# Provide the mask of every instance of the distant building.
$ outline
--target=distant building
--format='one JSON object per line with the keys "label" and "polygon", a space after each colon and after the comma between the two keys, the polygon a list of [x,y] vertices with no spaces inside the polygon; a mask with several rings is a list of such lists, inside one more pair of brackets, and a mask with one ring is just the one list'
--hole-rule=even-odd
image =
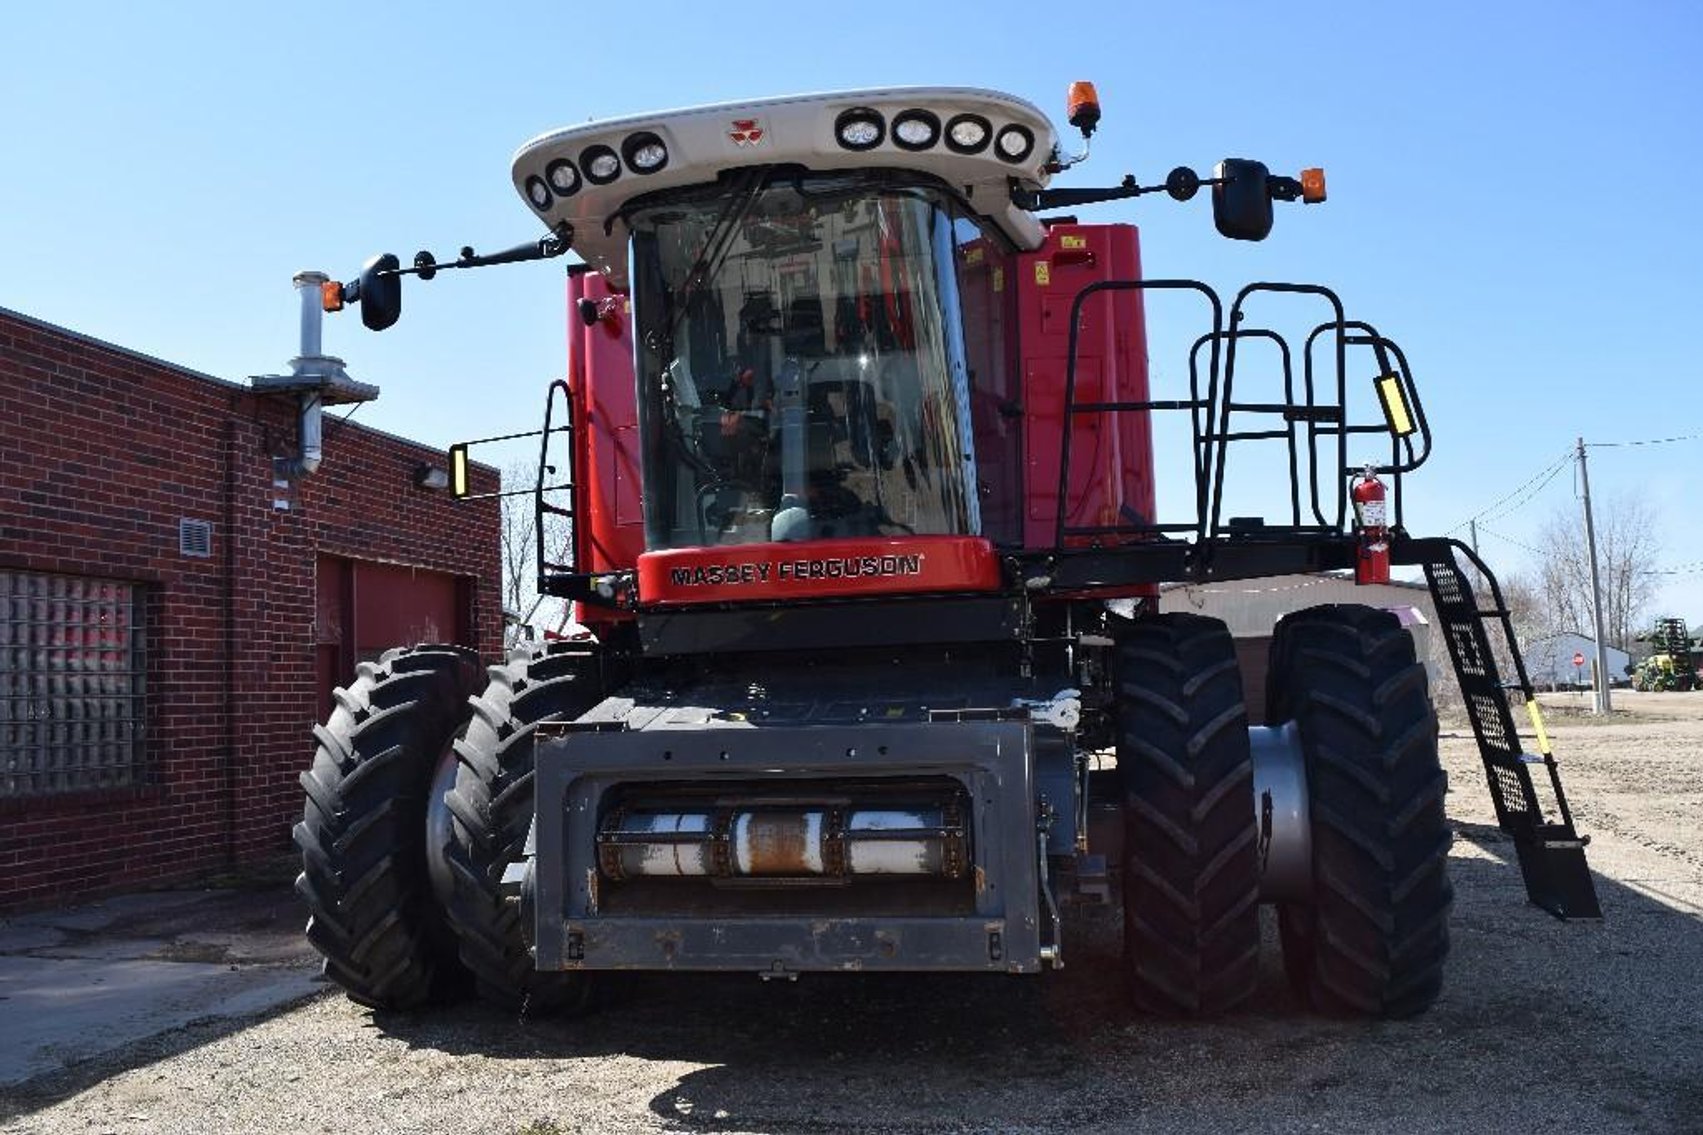
{"label": "distant building", "polygon": [[[502,636],[497,501],[461,502],[421,485],[440,452],[328,415],[323,467],[293,485],[274,483],[272,460],[294,446],[295,408],[273,397],[0,309],[0,908],[40,905],[70,896],[180,880],[283,853],[303,803],[297,778],[312,758],[312,726],[331,709],[333,686],[351,681],[357,661],[414,641],[459,641],[495,660]],[[495,489],[495,472],[476,468],[474,489]]]}
{"label": "distant building", "polygon": [[[1596,659],[1595,640],[1575,632],[1564,632],[1524,644],[1525,659],[1530,680],[1538,688],[1592,686]],[[1609,679],[1611,684],[1629,682],[1632,659],[1630,653],[1610,646],[1607,650]],[[1583,656],[1583,664],[1575,667],[1574,656]]]}

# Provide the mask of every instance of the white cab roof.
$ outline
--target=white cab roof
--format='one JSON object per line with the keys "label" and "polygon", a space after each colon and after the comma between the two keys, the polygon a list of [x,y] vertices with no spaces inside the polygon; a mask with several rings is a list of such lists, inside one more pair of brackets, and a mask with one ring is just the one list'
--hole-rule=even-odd
{"label": "white cab roof", "polygon": [[[967,88],[915,87],[778,97],[640,115],[559,130],[528,141],[513,157],[512,181],[528,206],[551,229],[566,221],[574,227],[573,249],[617,286],[626,285],[626,229],[615,217],[627,200],[661,190],[711,182],[723,171],[751,165],[794,164],[818,171],[875,168],[914,170],[937,177],[964,194],[974,211],[987,217],[1022,249],[1038,247],[1045,234],[1034,217],[1010,203],[1011,179],[1026,190],[1046,187],[1058,136],[1044,114],[1029,102],[998,92]],[[856,151],[841,144],[835,128],[844,114],[872,110],[881,120],[880,142]],[[895,139],[894,124],[912,110],[938,125],[940,138],[922,149],[904,147]],[[988,127],[985,143],[971,153],[947,145],[947,128],[962,120],[978,120]],[[628,159],[649,134],[668,151],[664,165],[644,174]],[[587,177],[585,165],[604,148],[620,158],[615,177],[600,186]],[[1009,127],[1032,138],[1034,144],[1015,162],[1002,156],[996,140]]]}

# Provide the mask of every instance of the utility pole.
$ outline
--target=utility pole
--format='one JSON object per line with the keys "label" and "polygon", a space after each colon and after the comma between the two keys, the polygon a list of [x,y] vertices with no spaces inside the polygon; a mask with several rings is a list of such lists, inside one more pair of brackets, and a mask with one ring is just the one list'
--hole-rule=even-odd
{"label": "utility pole", "polygon": [[1476,518],[1469,520],[1470,544],[1475,555],[1479,555],[1478,537],[1476,523]]}
{"label": "utility pole", "polygon": [[1589,487],[1585,444],[1581,435],[1576,442],[1591,576],[1593,617],[1595,632],[1595,654],[1594,713],[1601,715],[1607,714],[1612,710],[1607,659],[1607,646],[1605,641],[1600,578]]}

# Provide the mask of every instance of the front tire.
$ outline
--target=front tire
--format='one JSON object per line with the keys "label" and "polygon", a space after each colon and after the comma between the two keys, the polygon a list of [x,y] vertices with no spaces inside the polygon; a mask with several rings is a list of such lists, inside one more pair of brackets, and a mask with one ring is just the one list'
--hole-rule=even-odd
{"label": "front tire", "polygon": [[1313,848],[1313,902],[1279,908],[1285,969],[1297,991],[1319,1010],[1337,1014],[1399,1018],[1425,1011],[1440,994],[1453,892],[1446,869],[1451,836],[1444,813],[1445,776],[1438,757],[1436,720],[1424,667],[1416,659],[1412,638],[1391,613],[1355,605],[1313,607],[1285,617],[1275,630],[1269,676],[1269,719],[1295,721],[1306,762]]}
{"label": "front tire", "polygon": [[604,697],[598,656],[577,644],[564,645],[513,655],[505,665],[490,667],[488,686],[475,703],[464,734],[454,744],[459,763],[454,788],[445,799],[454,822],[446,853],[452,886],[445,905],[460,945],[461,960],[473,974],[481,997],[503,1008],[533,1012],[572,1009],[585,1004],[590,989],[584,973],[538,973],[523,933],[518,903],[501,894],[502,877],[509,864],[524,859],[524,847],[534,816],[535,728],[544,721],[576,719]]}
{"label": "front tire", "polygon": [[1233,641],[1222,621],[1185,613],[1167,613],[1136,622],[1123,630],[1117,640],[1117,760],[1124,791],[1125,867],[1123,874],[1126,967],[1131,996],[1140,1010],[1166,1016],[1201,1016],[1227,1011],[1249,998],[1257,987],[1259,942],[1257,834],[1247,719]]}
{"label": "front tire", "polygon": [[432,645],[387,651],[378,662],[361,663],[354,683],[335,691],[336,708],[324,724],[315,726],[316,752],[310,769],[300,777],[306,796],[303,819],[292,831],[304,864],[295,888],[310,910],[306,935],[324,958],[323,972],[359,1003],[378,1009],[403,1009],[423,1004],[454,983],[459,966],[430,882],[426,851],[428,798],[434,772],[465,717],[468,699],[482,684],[477,655],[457,646]]}

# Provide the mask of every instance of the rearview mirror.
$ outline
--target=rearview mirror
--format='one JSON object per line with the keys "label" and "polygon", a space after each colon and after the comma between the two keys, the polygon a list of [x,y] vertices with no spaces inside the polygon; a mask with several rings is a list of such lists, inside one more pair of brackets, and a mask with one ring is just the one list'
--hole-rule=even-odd
{"label": "rearview mirror", "polygon": [[358,296],[363,324],[370,330],[381,331],[393,325],[400,317],[401,297],[401,276],[393,274],[399,267],[398,257],[389,253],[371,257],[363,266],[359,278]]}
{"label": "rearview mirror", "polygon": [[1212,186],[1212,201],[1215,224],[1221,235],[1233,239],[1255,241],[1263,240],[1270,233],[1273,223],[1273,207],[1268,185],[1269,171],[1263,163],[1244,159],[1225,159],[1216,166],[1214,176],[1217,183]]}

